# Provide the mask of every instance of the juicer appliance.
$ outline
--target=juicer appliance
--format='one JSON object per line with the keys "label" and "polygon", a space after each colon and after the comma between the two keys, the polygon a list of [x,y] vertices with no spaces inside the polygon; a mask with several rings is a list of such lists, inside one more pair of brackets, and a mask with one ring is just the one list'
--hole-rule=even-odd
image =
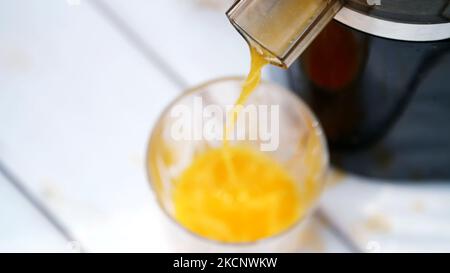
{"label": "juicer appliance", "polygon": [[364,176],[394,180],[420,180],[425,181],[450,180],[450,0],[444,0],[237,0],[226,13],[231,22],[250,45],[260,49],[272,64],[285,68],[291,88],[309,104],[323,126],[330,148],[332,164],[348,172]]}

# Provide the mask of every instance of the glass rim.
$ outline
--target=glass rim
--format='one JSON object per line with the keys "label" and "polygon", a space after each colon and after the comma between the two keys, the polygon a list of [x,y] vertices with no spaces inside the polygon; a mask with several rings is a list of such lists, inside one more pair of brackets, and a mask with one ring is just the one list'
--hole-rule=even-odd
{"label": "glass rim", "polygon": [[305,102],[286,88],[278,84],[270,82],[266,80],[261,80],[260,85],[265,85],[272,86],[283,93],[294,98],[296,102],[301,106],[312,119],[312,127],[315,131],[323,148],[324,162],[321,175],[324,177],[324,181],[319,184],[319,194],[308,209],[304,216],[299,218],[289,227],[273,235],[253,241],[245,242],[226,242],[200,235],[190,230],[184,226],[174,217],[170,214],[161,202],[154,185],[153,180],[156,179],[156,175],[152,173],[150,166],[151,164],[151,149],[154,145],[151,144],[155,142],[155,129],[160,128],[169,111],[179,102],[183,99],[203,90],[208,86],[223,82],[243,82],[246,78],[242,76],[229,76],[210,80],[186,89],[178,95],[166,106],[158,117],[151,131],[147,146],[145,165],[147,181],[150,186],[158,205],[163,212],[163,215],[171,221],[169,222],[175,224],[176,228],[182,230],[188,235],[207,243],[211,243],[228,247],[245,247],[254,246],[275,240],[287,234],[305,222],[304,220],[310,217],[311,213],[315,211],[319,200],[324,188],[325,183],[325,179],[329,170],[329,151],[323,130],[316,116]]}

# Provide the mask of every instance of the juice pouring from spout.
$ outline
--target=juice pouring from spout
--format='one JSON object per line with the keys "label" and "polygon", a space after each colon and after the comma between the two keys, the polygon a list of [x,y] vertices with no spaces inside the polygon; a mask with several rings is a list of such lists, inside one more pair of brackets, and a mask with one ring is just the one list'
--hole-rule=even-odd
{"label": "juice pouring from spout", "polygon": [[[303,217],[318,193],[315,181],[308,177],[303,182],[305,187],[301,193],[293,177],[282,165],[265,153],[240,145],[231,145],[229,138],[238,117],[240,110],[246,103],[253,91],[258,87],[261,77],[261,71],[266,64],[271,63],[286,68],[302,47],[306,47],[316,34],[310,27],[314,22],[317,28],[326,23],[325,16],[337,1],[317,0],[286,0],[276,1],[261,0],[257,1],[240,1],[247,5],[239,7],[239,0],[228,13],[231,20],[248,41],[251,53],[251,68],[233,108],[228,114],[224,128],[223,143],[221,147],[211,149],[195,157],[192,162],[176,180],[173,198],[176,219],[187,229],[206,238],[231,243],[252,242],[278,234],[288,229]],[[310,169],[320,171],[323,158],[305,157],[303,164]],[[271,18],[277,17],[276,23],[266,21],[255,14],[262,10],[254,5],[263,5],[271,14]],[[320,149],[322,144],[318,139],[311,138],[305,145],[305,150]],[[293,29],[285,29],[286,24],[293,20],[297,27]],[[263,28],[243,29],[244,26],[253,26],[256,24]],[[300,42],[293,38],[303,33],[304,37]]]}
{"label": "juice pouring from spout", "polygon": [[227,243],[244,243],[253,242],[279,234],[287,230],[303,218],[320,191],[320,184],[315,180],[314,175],[322,171],[324,157],[323,153],[313,151],[323,151],[322,143],[317,135],[313,135],[304,144],[305,155],[301,163],[312,175],[305,175],[300,189],[295,177],[281,164],[269,155],[256,149],[239,144],[229,142],[229,136],[238,118],[240,107],[244,105],[260,82],[261,69],[268,63],[263,55],[252,49],[251,54],[252,59],[250,72],[242,87],[240,95],[236,100],[233,110],[228,113],[228,122],[225,126],[223,144],[219,147],[210,149],[196,156],[189,165],[174,181],[175,187],[173,193],[174,217],[179,223],[192,232],[206,238]]}

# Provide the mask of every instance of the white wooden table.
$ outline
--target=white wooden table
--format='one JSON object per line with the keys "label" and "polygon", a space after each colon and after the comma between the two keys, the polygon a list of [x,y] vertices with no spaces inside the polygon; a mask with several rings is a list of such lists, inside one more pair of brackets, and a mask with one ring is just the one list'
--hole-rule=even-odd
{"label": "white wooden table", "polygon": [[[144,158],[148,137],[154,122],[165,105],[185,88],[217,77],[246,74],[249,61],[246,45],[224,16],[224,9],[232,1],[202,0],[45,0],[0,0],[0,251],[137,251],[141,252],[172,251],[163,234],[165,218],[159,210],[146,180]],[[397,186],[346,176],[341,182],[330,187],[322,199],[319,211],[312,220],[302,251],[331,252],[366,251],[450,251],[450,187],[445,184],[427,184],[423,186]]]}

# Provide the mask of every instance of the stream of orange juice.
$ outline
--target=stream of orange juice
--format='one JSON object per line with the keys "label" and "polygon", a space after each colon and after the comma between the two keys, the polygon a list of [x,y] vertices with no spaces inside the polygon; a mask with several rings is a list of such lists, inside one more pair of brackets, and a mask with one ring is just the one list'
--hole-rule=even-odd
{"label": "stream of orange juice", "polygon": [[302,203],[297,186],[293,179],[279,163],[269,156],[257,150],[243,146],[233,146],[228,143],[229,131],[234,126],[238,113],[238,106],[243,105],[260,82],[262,68],[268,63],[255,49],[251,49],[251,56],[252,60],[250,72],[243,86],[234,108],[228,115],[229,124],[225,125],[224,142],[221,147],[208,150],[194,158],[192,162],[176,180],[173,196],[175,212],[175,218],[187,229],[201,236],[218,241],[235,243],[256,241],[282,232],[292,226],[302,216],[306,205]]}

